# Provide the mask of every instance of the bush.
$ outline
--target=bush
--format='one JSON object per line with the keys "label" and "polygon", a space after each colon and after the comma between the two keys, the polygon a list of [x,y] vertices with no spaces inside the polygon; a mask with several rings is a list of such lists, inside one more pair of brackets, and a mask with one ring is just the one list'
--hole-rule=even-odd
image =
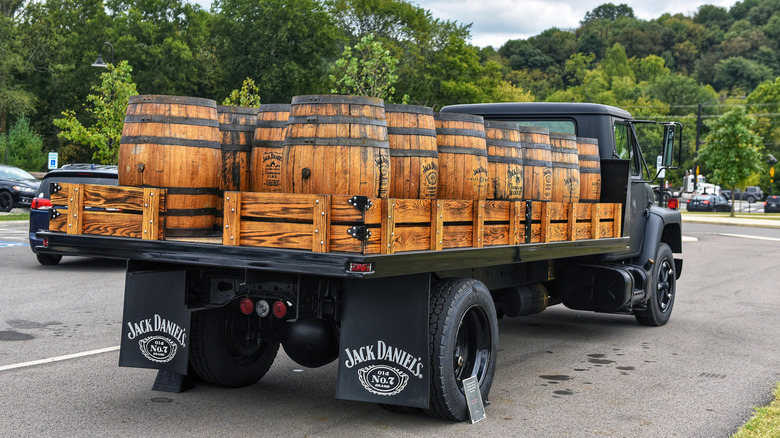
{"label": "bush", "polygon": [[32,130],[28,119],[22,117],[12,126],[7,135],[0,134],[0,150],[2,150],[4,160],[7,164],[21,168],[30,171],[43,171],[47,161],[47,155],[42,151],[43,141],[42,137]]}

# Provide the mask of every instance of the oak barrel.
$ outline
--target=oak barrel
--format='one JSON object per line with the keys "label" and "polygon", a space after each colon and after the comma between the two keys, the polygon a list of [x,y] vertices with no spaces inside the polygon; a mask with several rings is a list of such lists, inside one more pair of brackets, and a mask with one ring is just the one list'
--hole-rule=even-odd
{"label": "oak barrel", "polygon": [[220,190],[221,145],[216,104],[213,100],[201,98],[155,95],[130,96],[120,143],[118,179],[120,185],[161,187],[167,189],[165,223],[165,235],[170,237],[207,235],[211,234]]}
{"label": "oak barrel", "polygon": [[432,108],[412,105],[385,104],[385,110],[389,143],[389,152],[392,172],[389,181],[389,198],[430,199],[435,198],[438,180],[438,155],[434,117]]}
{"label": "oak barrel", "polygon": [[600,154],[599,153],[598,139],[594,138],[577,137],[578,154],[580,178],[580,197],[579,202],[589,202],[593,203],[600,202],[601,188]]}
{"label": "oak barrel", "polygon": [[487,156],[483,117],[469,114],[445,113],[435,113],[435,122],[437,138],[437,148],[439,156],[439,182],[437,192],[437,199],[486,199],[488,183]]}
{"label": "oak barrel", "polygon": [[524,176],[523,199],[543,201],[550,201],[552,197],[552,170],[550,142],[548,129],[539,127],[525,126],[519,126],[520,137],[523,154],[523,166]]}
{"label": "oak barrel", "polygon": [[283,191],[304,194],[339,194],[386,198],[388,194],[388,185],[390,166],[389,145],[383,100],[378,98],[340,95],[309,95],[293,97],[285,142],[286,154],[284,158],[285,176],[283,180]]}
{"label": "oak barrel", "polygon": [[248,191],[250,187],[250,156],[258,109],[249,107],[217,105],[217,110],[221,140],[222,164],[220,179],[220,189],[224,191]]}
{"label": "oak barrel", "polygon": [[290,111],[290,104],[264,104],[259,107],[252,146],[250,173],[250,190],[256,192],[282,192],[282,186],[284,143]]}
{"label": "oak barrel", "polygon": [[577,140],[574,135],[555,133],[550,133],[550,137],[552,164],[552,196],[551,201],[556,202],[564,202],[569,203],[578,202],[580,193],[579,180],[579,168]]}
{"label": "oak barrel", "polygon": [[520,132],[516,123],[496,121],[485,121],[485,127],[489,183],[487,199],[521,199],[523,195],[523,183],[524,185],[522,150],[520,139]]}

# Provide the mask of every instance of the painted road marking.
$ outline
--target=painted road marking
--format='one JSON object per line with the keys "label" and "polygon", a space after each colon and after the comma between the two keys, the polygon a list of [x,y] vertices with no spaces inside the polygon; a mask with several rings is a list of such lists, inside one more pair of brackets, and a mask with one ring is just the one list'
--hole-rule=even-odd
{"label": "painted road marking", "polygon": [[719,235],[731,237],[735,237],[751,239],[759,240],[772,241],[779,241],[780,243],[780,238],[765,237],[759,236],[745,235],[737,234],[719,233]]}
{"label": "painted road marking", "polygon": [[0,248],[11,247],[22,246],[26,245],[26,243],[20,242],[0,241]]}
{"label": "painted road marking", "polygon": [[44,364],[73,359],[88,356],[117,351],[121,348],[118,346],[117,346],[94,350],[55,357],[22,363],[0,366],[0,372],[9,370],[34,366]]}

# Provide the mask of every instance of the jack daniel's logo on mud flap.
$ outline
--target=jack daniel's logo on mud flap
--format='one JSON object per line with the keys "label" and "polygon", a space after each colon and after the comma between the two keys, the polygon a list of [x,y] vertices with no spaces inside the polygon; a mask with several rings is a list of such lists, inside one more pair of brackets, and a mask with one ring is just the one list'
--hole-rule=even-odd
{"label": "jack daniel's logo on mud flap", "polygon": [[396,368],[383,365],[373,365],[362,368],[358,370],[358,378],[365,389],[375,394],[392,396],[401,392],[405,387],[410,376]]}
{"label": "jack daniel's logo on mud flap", "polygon": [[[375,345],[366,345],[355,349],[345,348],[347,359],[344,364],[349,370],[360,364],[366,363],[366,365],[357,369],[357,377],[365,389],[373,394],[391,396],[401,393],[407,385],[410,374],[421,379],[423,378],[422,370],[423,368],[422,357],[416,357],[401,349],[388,345],[379,339]],[[388,362],[399,367],[387,364]]]}
{"label": "jack daniel's logo on mud flap", "polygon": [[138,339],[139,348],[144,357],[153,362],[163,363],[170,362],[175,357],[179,345],[186,348],[186,330],[174,322],[163,318],[156,314],[152,317],[143,319],[135,322],[127,322],[128,331],[127,338],[131,340]]}

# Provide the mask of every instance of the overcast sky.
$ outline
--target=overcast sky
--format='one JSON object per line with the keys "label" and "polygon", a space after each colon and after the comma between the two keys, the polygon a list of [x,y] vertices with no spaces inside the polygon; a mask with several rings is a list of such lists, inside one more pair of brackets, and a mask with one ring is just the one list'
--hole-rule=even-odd
{"label": "overcast sky", "polygon": [[[431,11],[432,15],[437,18],[457,21],[464,24],[471,24],[472,44],[482,47],[490,45],[498,48],[511,39],[526,38],[536,35],[549,28],[573,29],[577,27],[587,12],[604,3],[627,4],[631,7],[638,18],[648,20],[657,18],[664,13],[681,13],[691,17],[702,4],[711,4],[728,8],[735,4],[737,0],[653,0],[514,0],[411,0],[411,2]],[[211,0],[188,0],[199,4],[206,10],[210,9]]]}

